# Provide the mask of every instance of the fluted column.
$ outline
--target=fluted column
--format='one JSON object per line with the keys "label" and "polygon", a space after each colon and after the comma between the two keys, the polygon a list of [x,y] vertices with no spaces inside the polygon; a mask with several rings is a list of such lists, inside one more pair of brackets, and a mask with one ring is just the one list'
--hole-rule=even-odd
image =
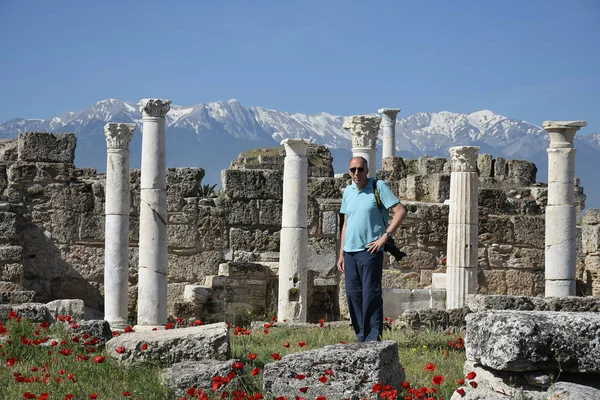
{"label": "fluted column", "polygon": [[475,293],[477,289],[478,239],[478,181],[477,162],[479,147],[473,146],[450,147],[451,163],[450,200],[448,226],[447,251],[447,280],[446,284],[447,298],[447,309],[461,308],[466,305],[467,295]]}
{"label": "fluted column", "polygon": [[369,173],[368,177],[373,177],[376,175],[377,161],[377,139],[381,117],[370,115],[355,116],[347,117],[343,124],[343,128],[350,131],[352,136],[352,149],[353,157],[362,157],[366,159],[368,163]]}
{"label": "fluted column", "polygon": [[130,187],[130,142],[137,125],[133,123],[109,123],[104,126],[107,146],[107,161],[105,199],[105,258],[104,281],[104,302],[105,320],[109,322],[111,329],[122,329],[127,326],[128,302],[128,283],[129,261],[128,253],[129,243]]}
{"label": "fluted column", "polygon": [[282,218],[282,227],[280,235],[279,281],[278,314],[278,320],[303,322],[307,321],[308,294],[307,289],[308,272],[307,268],[308,250],[308,220],[307,195],[308,169],[307,152],[308,146],[312,141],[308,139],[285,139],[281,143],[285,148],[286,154],[284,162],[283,191]]}
{"label": "fluted column", "polygon": [[396,120],[397,114],[402,110],[393,108],[383,108],[378,110],[378,113],[382,114],[381,125],[383,132],[382,160],[386,158],[395,156],[395,136]]}
{"label": "fluted column", "polygon": [[166,120],[165,116],[170,109],[171,100],[151,99],[142,99],[139,103],[143,118],[140,203],[139,263],[138,282],[138,328],[150,328],[164,325],[167,321],[167,222],[166,199]]}
{"label": "fluted column", "polygon": [[575,296],[576,258],[576,208],[574,204],[575,188],[575,150],[573,143],[575,133],[582,127],[586,126],[586,121],[544,121],[543,127],[550,135],[550,145],[548,149],[548,202],[545,213],[545,297]]}

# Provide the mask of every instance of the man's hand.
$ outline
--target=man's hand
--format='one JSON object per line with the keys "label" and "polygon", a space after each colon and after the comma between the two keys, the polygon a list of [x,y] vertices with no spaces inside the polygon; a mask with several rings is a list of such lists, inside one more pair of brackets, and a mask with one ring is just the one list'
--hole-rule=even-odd
{"label": "man's hand", "polygon": [[375,241],[371,242],[367,244],[367,248],[369,253],[376,253],[384,248],[385,243],[387,242],[388,238],[387,234],[384,234],[382,237]]}
{"label": "man's hand", "polygon": [[344,257],[343,255],[339,257],[337,264],[337,269],[341,272],[345,272],[345,266]]}

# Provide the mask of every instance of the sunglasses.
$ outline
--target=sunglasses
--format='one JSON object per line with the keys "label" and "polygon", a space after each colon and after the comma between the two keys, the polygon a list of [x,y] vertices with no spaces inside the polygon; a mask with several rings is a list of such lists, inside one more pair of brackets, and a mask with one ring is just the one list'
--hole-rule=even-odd
{"label": "sunglasses", "polygon": [[360,172],[364,172],[364,168],[362,167],[353,167],[349,169],[351,173],[355,173],[356,171]]}

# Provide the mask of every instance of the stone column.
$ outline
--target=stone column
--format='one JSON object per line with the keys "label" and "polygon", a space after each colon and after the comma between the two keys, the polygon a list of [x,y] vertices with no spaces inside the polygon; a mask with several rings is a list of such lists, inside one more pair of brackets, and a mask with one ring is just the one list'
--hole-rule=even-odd
{"label": "stone column", "polygon": [[545,212],[545,297],[575,296],[576,256],[576,208],[574,204],[575,190],[575,149],[572,144],[576,132],[582,127],[586,126],[586,121],[544,121],[543,127],[550,135],[550,145],[548,149],[548,201]]}
{"label": "stone column", "polygon": [[382,114],[382,118],[381,125],[383,133],[382,159],[395,156],[395,136],[396,120],[397,114],[401,111],[400,109],[386,108],[378,109],[378,113]]}
{"label": "stone column", "polygon": [[138,287],[138,328],[151,328],[165,325],[167,321],[167,222],[166,199],[166,150],[165,139],[166,115],[170,108],[171,100],[151,99],[142,99],[139,103],[143,118],[142,142],[140,209],[139,258]]}
{"label": "stone column", "polygon": [[467,295],[475,293],[477,289],[478,241],[478,180],[477,163],[479,147],[473,146],[450,147],[451,163],[450,198],[448,226],[446,283],[447,299],[447,309],[461,308],[466,305]]}
{"label": "stone column", "polygon": [[343,129],[350,130],[352,137],[352,152],[354,157],[363,157],[368,161],[369,177],[373,177],[376,175],[377,161],[377,139],[381,117],[370,115],[362,115],[347,117],[343,124]]}
{"label": "stone column", "polygon": [[127,326],[128,304],[128,283],[129,261],[128,253],[129,243],[130,187],[130,142],[137,125],[133,123],[109,123],[104,126],[107,145],[107,161],[105,197],[105,258],[104,281],[104,302],[105,320],[109,322],[111,329],[123,329]]}
{"label": "stone column", "polygon": [[307,287],[308,272],[307,268],[308,248],[308,212],[307,208],[308,182],[308,167],[307,152],[308,146],[312,141],[308,139],[285,139],[281,143],[285,148],[286,154],[284,162],[282,215],[282,226],[280,238],[278,314],[278,320],[303,322],[307,321],[308,294]]}

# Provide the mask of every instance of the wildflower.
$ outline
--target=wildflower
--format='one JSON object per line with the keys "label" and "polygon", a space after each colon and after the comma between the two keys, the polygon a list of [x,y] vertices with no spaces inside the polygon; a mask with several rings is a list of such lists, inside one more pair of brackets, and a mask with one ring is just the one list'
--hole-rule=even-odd
{"label": "wildflower", "polygon": [[411,386],[410,382],[406,381],[402,382],[402,388],[405,389],[409,389]]}
{"label": "wildflower", "polygon": [[463,385],[465,382],[465,380],[463,379],[459,379],[458,381],[457,379],[457,384],[459,385]]}
{"label": "wildflower", "polygon": [[295,378],[299,380],[302,380],[306,378],[306,375],[302,374],[296,374],[296,377]]}
{"label": "wildflower", "polygon": [[74,394],[70,393],[66,395],[64,400],[70,400],[74,399],[75,395],[74,397]]}
{"label": "wildflower", "polygon": [[8,367],[12,367],[18,360],[18,358],[14,357],[7,359],[6,366]]}
{"label": "wildflower", "polygon": [[251,353],[248,355],[248,359],[251,361],[256,360],[256,359],[258,355],[255,353]]}
{"label": "wildflower", "polygon": [[141,349],[142,351],[146,351],[148,349],[148,345],[149,344],[145,343],[141,345]]}
{"label": "wildflower", "polygon": [[298,389],[300,390],[299,391],[303,393],[307,393],[308,389],[308,387],[302,387]]}
{"label": "wildflower", "polygon": [[64,348],[58,351],[60,352],[60,353],[65,356],[71,355],[73,352],[73,350],[71,349]]}
{"label": "wildflower", "polygon": [[251,371],[251,375],[254,376],[258,375],[260,372],[260,368],[255,368]]}
{"label": "wildflower", "polygon": [[287,348],[291,347],[290,346],[290,343],[286,341],[287,342],[284,342],[283,346]]}
{"label": "wildflower", "polygon": [[91,399],[89,400],[93,400],[98,398],[99,396],[99,394],[97,393],[92,393],[89,398]]}
{"label": "wildflower", "polygon": [[232,366],[235,369],[242,369],[244,367],[244,363],[242,362],[234,362]]}
{"label": "wildflower", "polygon": [[104,362],[106,358],[105,356],[96,356],[97,357],[94,357],[93,361],[95,362],[93,363],[99,364]]}
{"label": "wildflower", "polygon": [[126,397],[128,397],[132,396],[132,393],[128,391],[124,391],[123,393],[122,391],[122,395]]}
{"label": "wildflower", "polygon": [[428,371],[433,372],[436,370],[436,365],[433,363],[429,363],[425,365],[424,371]]}
{"label": "wildflower", "polygon": [[324,384],[328,381],[328,377],[324,375],[320,377],[319,380],[321,382]]}
{"label": "wildflower", "polygon": [[124,346],[120,346],[115,349],[116,353],[121,354],[125,353],[126,349]]}
{"label": "wildflower", "polygon": [[440,375],[435,375],[432,380],[433,384],[436,385],[441,385],[445,380],[444,376]]}
{"label": "wildflower", "polygon": [[274,360],[281,360],[281,355],[278,353],[273,353],[272,355],[271,353],[271,358]]}
{"label": "wildflower", "polygon": [[473,388],[477,388],[478,386],[477,382],[473,381],[469,382],[469,383]]}
{"label": "wildflower", "polygon": [[464,389],[462,388],[457,389],[456,392],[462,397],[463,395],[464,397],[466,393]]}
{"label": "wildflower", "polygon": [[304,341],[302,341],[298,343],[299,347],[304,347],[308,344]]}
{"label": "wildflower", "polygon": [[30,392],[26,392],[23,394],[23,398],[28,399],[36,399],[37,396],[34,393]]}
{"label": "wildflower", "polygon": [[466,376],[466,377],[468,380],[472,380],[476,378],[477,374],[473,371],[469,372]]}
{"label": "wildflower", "polygon": [[324,371],[325,376],[326,375],[330,375],[330,376],[334,374],[334,373],[333,369],[330,368]]}

